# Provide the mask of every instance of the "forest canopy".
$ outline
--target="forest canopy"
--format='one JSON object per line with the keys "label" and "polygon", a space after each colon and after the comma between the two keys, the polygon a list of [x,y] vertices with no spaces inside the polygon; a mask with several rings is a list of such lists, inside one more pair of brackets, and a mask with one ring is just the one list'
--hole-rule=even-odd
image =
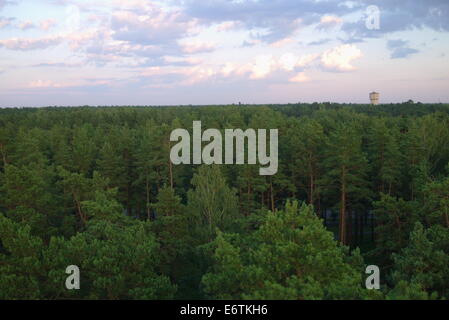
{"label": "forest canopy", "polygon": [[[146,107],[61,107],[0,109],[0,299],[448,299],[449,292],[449,105],[409,103],[375,106],[325,103],[276,105]],[[170,160],[170,133],[177,128],[192,130],[192,121],[201,121],[204,128],[279,129],[279,166],[276,175],[260,176],[258,165],[174,165]],[[381,290],[365,289],[365,267],[372,264],[379,266],[381,273]],[[81,290],[67,290],[64,285],[68,265],[80,266]]]}

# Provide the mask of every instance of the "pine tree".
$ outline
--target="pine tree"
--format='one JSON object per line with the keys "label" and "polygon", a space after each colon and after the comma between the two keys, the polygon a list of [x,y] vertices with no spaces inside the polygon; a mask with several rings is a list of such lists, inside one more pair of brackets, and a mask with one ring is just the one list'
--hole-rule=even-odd
{"label": "pine tree", "polygon": [[356,207],[359,200],[367,201],[370,196],[370,192],[366,178],[368,163],[365,155],[362,149],[362,143],[361,138],[354,124],[348,123],[344,123],[339,125],[335,131],[331,134],[327,147],[327,155],[324,161],[324,165],[326,169],[326,173],[321,182],[328,193],[333,191],[337,191],[339,196],[339,239],[342,244],[349,244],[347,224],[348,212],[352,217],[352,212]]}
{"label": "pine tree", "polygon": [[449,250],[448,252],[449,238],[447,235],[447,231],[438,226],[434,229],[425,229],[422,224],[418,222],[411,233],[409,244],[397,254],[393,254],[394,266],[394,270],[392,274],[393,281],[399,286],[401,285],[401,280],[418,287],[431,294],[438,293],[438,297],[447,297],[448,292],[447,283],[449,283],[449,272],[447,267],[449,264]]}
{"label": "pine tree", "polygon": [[363,264],[360,256],[351,258],[343,247],[339,246],[330,232],[326,230],[313,211],[313,207],[304,205],[300,209],[296,203],[287,203],[285,210],[268,214],[262,226],[246,239],[235,239],[230,235],[220,234],[216,237],[213,269],[203,277],[203,287],[209,297],[221,299],[352,299],[366,297],[366,292],[361,286],[361,273]]}
{"label": "pine tree", "polygon": [[297,182],[299,189],[304,190],[307,196],[307,202],[312,205],[319,204],[318,200],[320,196],[320,179],[323,173],[322,163],[323,161],[323,147],[327,144],[327,139],[324,133],[323,127],[316,121],[307,119],[296,124],[292,131],[288,135],[291,141],[291,147],[292,159],[290,163],[292,173]]}
{"label": "pine tree", "polygon": [[44,245],[42,239],[31,234],[31,229],[29,225],[22,223],[14,222],[0,214],[0,289],[0,299],[37,299],[42,298],[39,282],[41,278],[46,275],[42,267],[41,254]]}
{"label": "pine tree", "polygon": [[192,179],[193,190],[188,191],[188,208],[189,212],[192,216],[191,221],[193,230],[202,236],[205,241],[213,239],[217,227],[222,230],[229,228],[235,218],[238,217],[238,201],[234,190],[228,187],[226,182],[220,170],[220,166],[215,165],[209,166],[200,166],[197,172]]}
{"label": "pine tree", "polygon": [[409,240],[409,234],[413,229],[416,222],[419,221],[419,203],[412,201],[406,201],[402,198],[398,199],[381,193],[381,200],[373,202],[374,208],[374,214],[376,218],[375,237],[376,246],[374,253],[382,262],[383,265],[391,265],[391,254],[399,251],[406,246]]}
{"label": "pine tree", "polygon": [[372,176],[375,177],[375,187],[378,192],[391,195],[393,191],[397,189],[401,180],[401,175],[402,159],[397,139],[396,128],[390,128],[385,119],[379,118],[381,119],[373,119],[370,124],[368,136],[368,152],[370,156],[370,160],[372,172]]}

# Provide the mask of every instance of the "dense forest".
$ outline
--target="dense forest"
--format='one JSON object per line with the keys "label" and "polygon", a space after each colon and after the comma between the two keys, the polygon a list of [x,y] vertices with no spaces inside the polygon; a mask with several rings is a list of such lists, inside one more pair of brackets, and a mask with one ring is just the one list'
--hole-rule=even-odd
{"label": "dense forest", "polygon": [[[0,299],[448,299],[449,292],[449,105],[409,103],[374,106],[325,103],[304,104],[155,107],[82,107],[14,108],[0,109]],[[258,165],[173,165],[170,160],[170,132],[177,128],[191,129],[194,120],[201,120],[204,128],[279,129],[279,168],[276,175],[260,176]],[[365,289],[365,267],[373,264],[379,266],[381,273],[381,290]],[[66,290],[66,268],[69,264],[79,266],[81,273],[81,290]]]}

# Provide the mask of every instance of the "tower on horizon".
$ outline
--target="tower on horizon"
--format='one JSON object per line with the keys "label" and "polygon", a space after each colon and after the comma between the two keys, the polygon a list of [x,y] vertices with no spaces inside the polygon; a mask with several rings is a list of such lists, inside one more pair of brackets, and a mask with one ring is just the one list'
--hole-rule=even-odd
{"label": "tower on horizon", "polygon": [[378,105],[379,103],[379,98],[380,94],[377,92],[371,92],[369,96],[370,96],[370,100],[372,105]]}

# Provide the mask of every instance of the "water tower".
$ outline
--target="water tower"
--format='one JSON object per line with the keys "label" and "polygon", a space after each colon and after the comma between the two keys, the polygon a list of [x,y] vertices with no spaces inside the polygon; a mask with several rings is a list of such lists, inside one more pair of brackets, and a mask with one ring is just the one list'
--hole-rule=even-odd
{"label": "water tower", "polygon": [[379,96],[380,94],[376,92],[371,92],[369,96],[370,96],[370,100],[372,105],[378,105],[379,103]]}

